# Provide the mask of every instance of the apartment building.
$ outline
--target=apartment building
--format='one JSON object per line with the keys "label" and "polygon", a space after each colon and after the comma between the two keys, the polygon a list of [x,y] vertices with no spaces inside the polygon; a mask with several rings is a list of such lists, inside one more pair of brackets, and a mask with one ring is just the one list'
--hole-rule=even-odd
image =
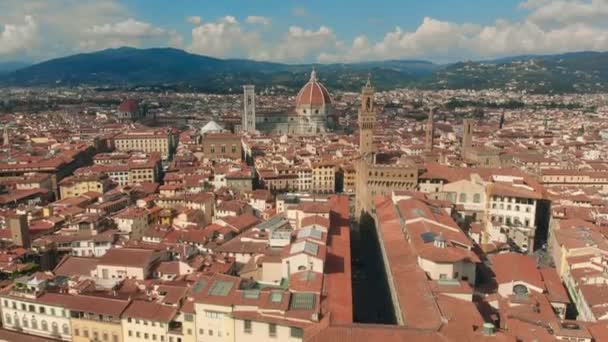
{"label": "apartment building", "polygon": [[162,160],[167,160],[174,153],[176,146],[176,139],[172,130],[162,129],[157,129],[153,130],[149,130],[131,131],[119,134],[114,137],[114,145],[116,150],[123,152],[139,151],[147,153],[160,153]]}
{"label": "apartment building", "polygon": [[104,173],[88,173],[84,174],[80,174],[64,178],[59,184],[60,198],[62,199],[80,196],[88,192],[95,192],[103,194],[110,189],[113,183],[109,176]]}

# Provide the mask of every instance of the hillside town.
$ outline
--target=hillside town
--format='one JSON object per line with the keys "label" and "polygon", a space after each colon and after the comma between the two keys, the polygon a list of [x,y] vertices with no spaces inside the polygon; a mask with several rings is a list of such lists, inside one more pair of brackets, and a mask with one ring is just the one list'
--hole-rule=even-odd
{"label": "hillside town", "polygon": [[608,341],[608,94],[541,95],[499,90],[375,90],[372,73],[359,93],[334,91],[323,86],[323,75],[313,69],[297,94],[245,85],[242,94],[205,94],[192,92],[71,88],[0,88],[0,339],[12,341],[136,342],[269,341]]}

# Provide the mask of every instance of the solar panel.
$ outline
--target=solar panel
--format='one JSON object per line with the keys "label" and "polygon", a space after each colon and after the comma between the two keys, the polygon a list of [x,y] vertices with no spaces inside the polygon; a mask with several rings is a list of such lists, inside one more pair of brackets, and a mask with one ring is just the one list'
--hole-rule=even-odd
{"label": "solar panel", "polygon": [[310,228],[305,228],[300,230],[298,233],[298,238],[306,238],[311,237],[317,239],[321,239],[322,235],[321,231],[314,228],[308,227]]}
{"label": "solar panel", "polygon": [[257,289],[251,289],[243,291],[243,298],[248,299],[258,299],[260,294],[260,291]]}
{"label": "solar panel", "polygon": [[270,295],[270,302],[275,303],[279,303],[281,302],[283,297],[283,293],[278,291],[272,291]]}
{"label": "solar panel", "polygon": [[421,235],[420,235],[424,243],[429,243],[434,241],[436,236],[436,234],[432,232],[423,232],[425,233],[421,233]]}
{"label": "solar panel", "polygon": [[214,296],[225,296],[229,293],[233,286],[233,282],[223,281],[215,281],[211,287],[208,292],[209,295]]}
{"label": "solar panel", "polygon": [[314,255],[316,256],[318,252],[319,248],[319,247],[317,244],[313,243],[307,241],[304,246],[304,251],[309,254]]}
{"label": "solar panel", "polygon": [[315,308],[316,295],[313,293],[293,293],[291,297],[290,305],[290,309],[296,309],[311,310]]}

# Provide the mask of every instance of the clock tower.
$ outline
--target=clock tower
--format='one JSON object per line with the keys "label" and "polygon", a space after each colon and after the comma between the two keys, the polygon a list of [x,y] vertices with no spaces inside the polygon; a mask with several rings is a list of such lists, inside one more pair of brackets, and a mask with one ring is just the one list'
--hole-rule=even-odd
{"label": "clock tower", "polygon": [[370,76],[368,76],[367,84],[363,87],[361,95],[361,106],[358,115],[358,120],[360,137],[359,142],[359,149],[362,156],[372,154],[376,151],[373,145],[373,135],[376,122],[376,112],[374,100],[374,89],[371,85]]}

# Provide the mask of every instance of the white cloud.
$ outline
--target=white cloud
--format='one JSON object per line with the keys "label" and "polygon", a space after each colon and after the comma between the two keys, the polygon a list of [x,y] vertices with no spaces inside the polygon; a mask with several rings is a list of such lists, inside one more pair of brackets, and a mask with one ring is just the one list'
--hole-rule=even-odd
{"label": "white cloud", "polygon": [[199,16],[190,16],[186,18],[186,21],[191,24],[196,25],[200,25],[202,22],[202,18]]}
{"label": "white cloud", "polygon": [[127,20],[111,24],[98,25],[94,25],[86,30],[86,32],[94,35],[118,37],[138,37],[136,38],[159,36],[165,34],[165,31],[148,23],[138,21],[132,18],[127,19]]}
{"label": "white cloud", "polygon": [[246,19],[246,23],[252,24],[256,24],[266,26],[270,25],[271,21],[271,19],[266,17],[260,16],[248,16]]}
{"label": "white cloud", "polygon": [[235,17],[231,16],[226,16],[214,22],[207,22],[192,29],[192,43],[189,50],[196,53],[217,57],[244,57],[249,55],[254,47],[259,46],[261,42],[259,35],[253,31],[244,31]]}
{"label": "white cloud", "polygon": [[5,24],[3,29],[0,32],[0,55],[11,55],[32,47],[36,42],[38,26],[34,19],[30,16],[25,16],[23,24]]}

